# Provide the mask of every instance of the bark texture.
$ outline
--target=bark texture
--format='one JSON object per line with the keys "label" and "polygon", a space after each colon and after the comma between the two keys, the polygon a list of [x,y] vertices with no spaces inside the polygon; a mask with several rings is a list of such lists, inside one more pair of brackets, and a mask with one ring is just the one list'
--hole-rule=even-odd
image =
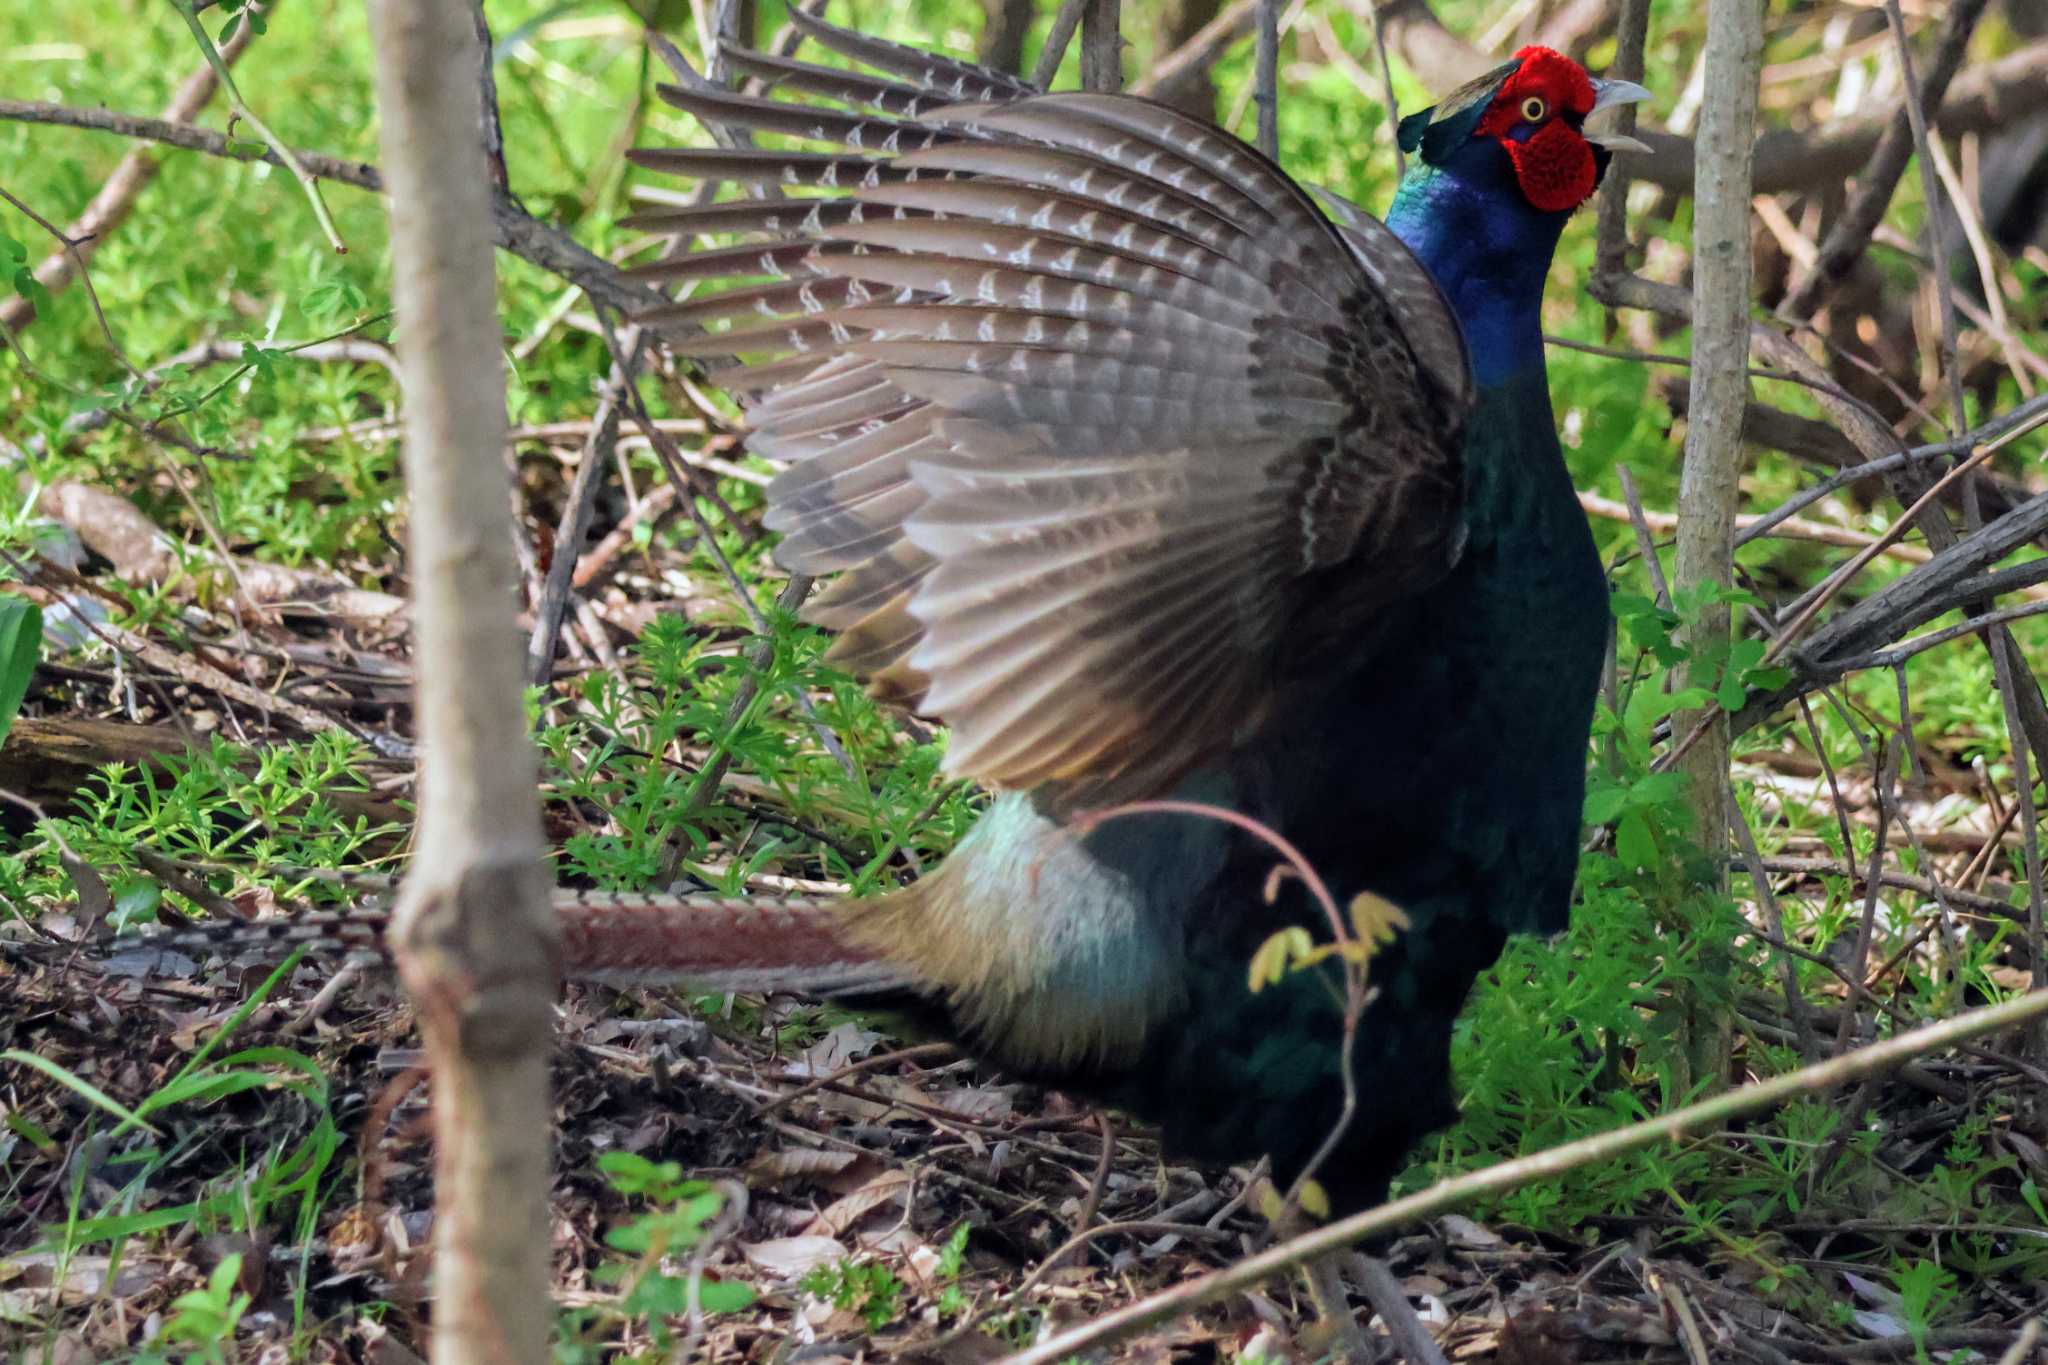
{"label": "bark texture", "polygon": [[[1742,422],[1748,399],[1749,310],[1752,286],[1750,226],[1754,136],[1763,48],[1761,0],[1710,0],[1704,61],[1706,80],[1695,181],[1693,314],[1694,340],[1687,433],[1679,495],[1673,595],[1730,582],[1743,449]],[[1727,880],[1729,730],[1727,714],[1717,708],[1681,716],[1678,733],[1689,737],[1698,724],[1708,727],[1684,758],[1699,841],[1712,854],[1721,884]],[[1711,1078],[1717,1086],[1726,1073],[1730,1022],[1702,1001],[1688,1007],[1687,1050],[1697,1077]],[[1689,630],[1693,684],[1713,688],[1729,649],[1731,621],[1727,606],[1702,610]]]}
{"label": "bark texture", "polygon": [[525,732],[520,644],[513,622],[517,574],[509,532],[503,372],[492,253],[492,197],[480,128],[479,45],[467,6],[371,0],[404,398],[423,773],[419,847],[391,932],[396,959],[418,1010],[432,1074],[437,1148],[434,1360],[443,1365],[546,1361],[551,1317],[548,1228],[549,1100],[546,1069],[556,953],[544,871],[533,754]]}

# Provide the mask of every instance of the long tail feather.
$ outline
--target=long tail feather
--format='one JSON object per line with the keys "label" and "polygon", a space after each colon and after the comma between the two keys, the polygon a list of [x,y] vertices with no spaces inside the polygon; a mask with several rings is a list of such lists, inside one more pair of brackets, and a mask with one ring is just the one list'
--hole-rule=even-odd
{"label": "long tail feather", "polygon": [[[563,975],[567,980],[617,985],[682,983],[710,991],[788,992],[820,995],[890,989],[909,985],[908,973],[847,933],[849,902],[797,898],[649,895],[561,890],[554,897],[560,923]],[[326,952],[368,953],[388,962],[389,909],[362,909],[253,922],[227,922],[108,940],[99,946],[126,954],[155,951],[228,952],[286,949],[303,945]]]}
{"label": "long tail feather", "polygon": [[625,984],[681,981],[710,990],[771,991],[823,994],[886,989],[910,984],[906,973],[848,937],[846,903],[804,899],[586,895],[561,908],[564,975],[570,980]]}

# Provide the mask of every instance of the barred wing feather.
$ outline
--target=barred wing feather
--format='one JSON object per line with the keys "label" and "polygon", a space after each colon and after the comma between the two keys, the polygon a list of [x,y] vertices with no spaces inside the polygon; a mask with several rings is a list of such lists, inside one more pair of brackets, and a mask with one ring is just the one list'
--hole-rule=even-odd
{"label": "barred wing feather", "polygon": [[743,53],[738,68],[844,108],[663,88],[666,99],[708,121],[830,144],[829,149],[640,152],[644,166],[806,194],[649,211],[635,226],[678,234],[744,233],[753,240],[686,251],[643,271],[655,281],[736,281],[647,315],[684,354],[749,358],[712,376],[744,398],[755,451],[789,464],[770,487],[768,522],[792,571],[841,574],[807,612],[842,633],[831,657],[952,727],[948,769],[1005,787],[1048,787],[1059,802],[1096,802],[1158,794],[1239,736],[1290,669],[1290,638],[1329,614],[1353,623],[1446,572],[1459,544],[1460,447],[1473,387],[1458,326],[1423,268],[1383,226],[1338,201],[1335,222],[1270,161],[1215,128],[1141,99],[1095,94],[1034,94],[1010,77],[803,20],[806,33],[884,77]]}

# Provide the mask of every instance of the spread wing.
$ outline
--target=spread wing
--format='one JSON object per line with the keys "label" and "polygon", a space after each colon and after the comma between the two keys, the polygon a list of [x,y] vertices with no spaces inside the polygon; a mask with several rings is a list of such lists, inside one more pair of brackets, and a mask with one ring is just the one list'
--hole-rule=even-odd
{"label": "spread wing", "polygon": [[841,575],[808,609],[809,619],[843,631],[831,656],[889,697],[948,723],[948,769],[1005,787],[1057,786],[1068,799],[1115,800],[1157,793],[1240,736],[1290,670],[1291,642],[1332,618],[1364,626],[1375,609],[1437,579],[1456,555],[1462,434],[1472,386],[1460,330],[1425,270],[1382,224],[1349,210],[1333,223],[1279,168],[1218,129],[1146,100],[1096,94],[1034,94],[1011,77],[837,30],[791,10],[806,32],[887,77],[741,54],[739,69],[840,107],[665,86],[663,96],[707,122],[826,144],[822,149],[641,151],[641,165],[785,193],[640,214],[636,226],[673,233],[745,233],[741,244],[704,246],[636,272],[663,283],[722,282],[642,320],[685,334],[678,351],[745,360],[712,376],[747,403],[753,449],[789,465],[770,487],[768,525],[784,534],[779,557],[794,572]]}

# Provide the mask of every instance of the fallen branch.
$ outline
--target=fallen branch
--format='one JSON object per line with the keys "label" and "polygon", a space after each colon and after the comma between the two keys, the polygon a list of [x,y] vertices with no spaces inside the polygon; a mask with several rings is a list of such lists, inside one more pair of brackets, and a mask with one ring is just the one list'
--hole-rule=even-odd
{"label": "fallen branch", "polygon": [[[1988,567],[2048,532],[2048,494],[2037,496],[1965,537],[1954,537],[1924,565],[1836,615],[1787,655],[1799,675],[1785,687],[1751,699],[1732,720],[1737,733],[1760,721],[1790,699],[1839,678],[1853,661],[1875,653],[1948,611],[1961,608],[1976,616],[1989,616],[1994,598],[2048,581],[2048,565],[2032,560],[1995,571]],[[1981,449],[1987,452],[2026,429],[2017,426]],[[2011,639],[2002,625],[1991,625],[1986,640]],[[2021,692],[2022,705],[2039,692],[2030,686]]]}
{"label": "fallen branch", "polygon": [[129,583],[160,585],[173,578],[190,555],[228,571],[249,606],[264,607],[303,605],[323,614],[366,620],[390,620],[406,610],[406,600],[389,594],[363,589],[330,572],[272,564],[237,555],[225,562],[204,548],[180,542],[163,531],[128,499],[109,490],[76,481],[60,481],[43,487],[37,501],[38,511],[74,531],[87,546],[112,564],[117,575]]}
{"label": "fallen branch", "polygon": [[[1859,656],[1873,651],[1949,609],[1962,606],[1975,615],[1985,614],[1990,596],[2044,580],[2034,563],[1990,574],[1978,571],[2036,537],[2048,534],[2048,497],[2037,496],[1996,518],[1964,541],[1938,507],[1918,506],[1920,528],[1937,554],[1931,562],[1831,621],[1790,658],[1803,672],[1790,686],[1751,700],[1731,721],[1737,735],[1772,714],[1779,705],[1833,677],[1818,665],[1821,647],[1837,633],[1864,632],[1846,652]],[[1752,321],[1749,331],[1752,354],[1783,367],[1784,377],[1806,384],[1824,409],[1865,456],[1869,472],[1888,471],[1887,480],[1902,507],[1914,503],[1926,489],[1922,480],[1903,477],[1919,459],[1880,418],[1839,389],[1791,339],[1773,327]],[[1595,275],[1588,283],[1589,294],[1610,307],[1639,308],[1684,321],[1691,319],[1691,297],[1685,290],[1632,275]],[[1941,444],[1957,455],[1988,453],[2048,421],[2048,411],[2029,403],[1976,431]],[[2020,691],[2021,719],[2037,758],[2048,767],[2048,705],[2029,672]],[[1874,604],[1898,590],[1916,594],[1926,614],[1891,622],[1890,634],[1879,634]],[[2011,635],[2002,624],[1981,636],[1987,652]],[[1705,732],[1697,726],[1662,761],[1668,763]],[[1961,568],[1943,556],[1963,545],[1972,545]],[[1771,515],[1788,515],[1794,503]],[[1938,585],[1925,577],[1938,573]]]}
{"label": "fallen branch", "polygon": [[357,736],[385,757],[413,758],[414,744],[399,737],[346,724],[311,707],[249,685],[187,653],[162,644],[107,621],[97,621],[77,608],[67,595],[74,590],[92,591],[90,583],[44,559],[29,561],[0,550],[0,562],[5,562],[20,579],[40,587],[68,605],[81,625],[109,649],[203,690],[209,690],[260,713],[285,717],[310,733],[338,729]]}
{"label": "fallen branch", "polygon": [[[1737,518],[1738,545],[1759,538],[1791,539],[1859,549],[1878,544],[1878,537],[1851,529],[1795,517],[1780,517],[1764,530],[1753,535],[1749,533],[1764,522],[1762,516],[1746,515]],[[1632,515],[1627,505],[1588,491],[1579,493],[1580,504],[1588,514],[1609,520],[1632,521]],[[1882,546],[1881,556],[1917,565],[1927,563],[1934,557],[1931,551],[1919,545],[1893,543]],[[1680,520],[1675,513],[1647,510],[1643,514],[1643,525],[1662,536],[1674,533]],[[2048,601],[2048,587],[2025,587],[2019,594],[2034,602]]]}
{"label": "fallen branch", "polygon": [[[2012,884],[1998,881],[1986,882],[1989,891],[1973,891],[1938,883],[1932,878],[1887,867],[1879,872],[1879,881],[1883,886],[1913,892],[1933,900],[1947,899],[1959,908],[2024,924],[2027,913],[1996,893],[2002,889],[2009,898]],[[1842,878],[1852,886],[1868,886],[1867,868],[1846,866],[1833,857],[1806,857],[1781,854],[1762,858],[1759,864],[1766,873],[1807,878]],[[1733,870],[1747,871],[1738,861]]]}

